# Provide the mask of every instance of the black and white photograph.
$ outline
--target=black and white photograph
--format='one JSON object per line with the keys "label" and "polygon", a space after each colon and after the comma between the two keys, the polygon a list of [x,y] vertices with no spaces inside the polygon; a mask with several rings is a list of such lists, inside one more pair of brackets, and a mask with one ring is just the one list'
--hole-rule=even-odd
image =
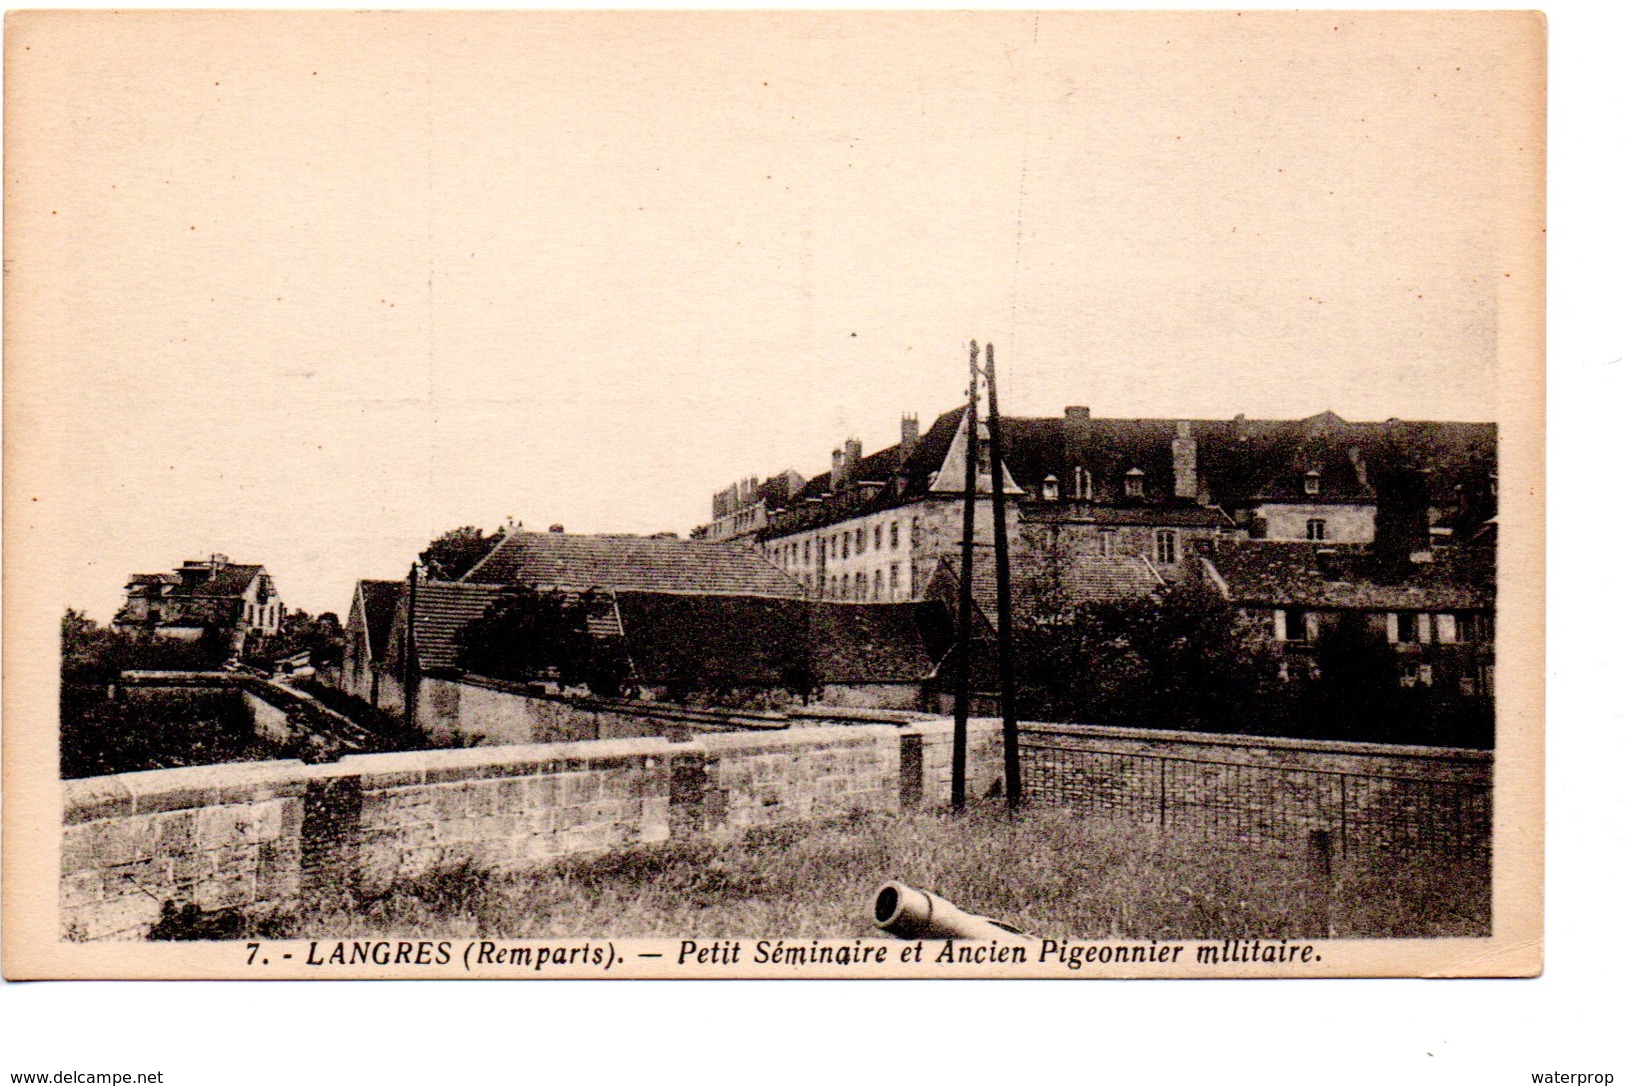
{"label": "black and white photograph", "polygon": [[12,13],[6,31],[6,975],[15,979],[1528,977],[1542,970],[1545,21],[1517,12],[428,13],[132,11]]}

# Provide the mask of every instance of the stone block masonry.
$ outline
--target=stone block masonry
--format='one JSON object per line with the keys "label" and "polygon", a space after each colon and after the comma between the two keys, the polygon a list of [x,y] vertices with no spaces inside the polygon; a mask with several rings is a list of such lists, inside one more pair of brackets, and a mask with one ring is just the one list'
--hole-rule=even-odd
{"label": "stone block masonry", "polygon": [[60,913],[63,938],[91,940],[143,938],[159,920],[166,902],[204,910],[291,911],[323,891],[379,896],[404,880],[461,867],[506,871],[537,869],[561,856],[664,841],[669,838],[821,818],[858,810],[895,811],[899,808],[899,730],[889,725],[706,734],[687,741],[637,738],[349,756],[333,764],[253,763],[158,771],[65,782]]}
{"label": "stone block masonry", "polygon": [[[896,721],[654,738],[625,738],[350,756],[331,764],[243,763],[65,781],[59,904],[62,937],[87,940],[144,938],[169,904],[195,905],[206,914],[294,911],[325,892],[375,897],[410,879],[459,867],[511,872],[539,869],[562,856],[870,811],[945,807],[950,797],[952,721],[901,718]],[[1397,847],[1442,825],[1434,791],[1467,790],[1452,831],[1487,844],[1490,755],[1479,752],[1387,748],[1115,729],[1023,725],[1023,759],[1029,796],[1112,816],[1211,822],[1217,834],[1250,835],[1266,823],[1298,833],[1341,817],[1343,831],[1375,847]],[[1000,722],[973,718],[968,726],[967,793],[974,798],[996,793],[1003,772]],[[1334,804],[1326,780],[1344,780]]]}
{"label": "stone block masonry", "polygon": [[62,933],[66,939],[94,940],[142,937],[157,922],[166,901],[190,902],[209,912],[295,898],[301,885],[301,851],[307,766],[297,761],[216,765],[145,772],[65,782],[60,894]]}

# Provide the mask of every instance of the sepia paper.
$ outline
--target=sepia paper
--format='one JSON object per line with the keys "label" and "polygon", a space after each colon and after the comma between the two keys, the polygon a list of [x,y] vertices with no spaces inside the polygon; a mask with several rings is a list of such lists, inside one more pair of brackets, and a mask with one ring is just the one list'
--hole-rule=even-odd
{"label": "sepia paper", "polygon": [[[1537,13],[397,13],[30,12],[7,17],[5,89],[5,974],[25,978],[1527,976],[1542,969],[1545,23]],[[811,476],[848,434],[884,443],[904,411],[926,421],[964,403],[966,345],[996,343],[1006,413],[1041,418],[1087,403],[1101,416],[1165,419],[1414,419],[1496,423],[1498,479],[1490,933],[1472,938],[1113,938],[1111,931],[1027,933],[990,947],[892,938],[862,921],[890,870],[865,870],[849,904],[859,929],[506,937],[466,923],[446,932],[366,927],[171,942],[69,939],[62,917],[65,790],[58,760],[59,637],[65,608],[109,622],[131,575],[218,553],[265,564],[290,606],[345,616],[357,580],[400,577],[431,538],[465,523],[686,538],[727,480],[792,465]],[[338,771],[277,763],[305,799]],[[704,847],[742,847],[720,826]],[[658,744],[615,756],[664,758]]]}

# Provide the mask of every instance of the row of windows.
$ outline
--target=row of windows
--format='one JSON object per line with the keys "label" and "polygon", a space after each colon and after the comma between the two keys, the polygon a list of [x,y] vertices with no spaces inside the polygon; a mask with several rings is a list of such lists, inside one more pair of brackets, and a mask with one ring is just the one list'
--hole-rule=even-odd
{"label": "row of windows", "polygon": [[279,625],[281,618],[285,612],[279,601],[266,604],[259,604],[248,602],[244,604],[244,619],[251,626],[262,628],[273,628]]}
{"label": "row of windows", "polygon": [[[1405,644],[1437,643],[1444,644],[1493,642],[1493,620],[1490,616],[1474,612],[1379,612],[1366,616],[1373,630],[1383,634],[1390,643]],[[1299,608],[1286,608],[1275,611],[1276,639],[1283,641],[1314,641],[1332,621],[1331,616]]]}
{"label": "row of windows", "polygon": [[[900,522],[894,519],[887,523],[874,525],[872,529],[864,527],[831,534],[816,541],[819,559],[845,559],[866,553],[871,543],[876,553],[885,549],[898,550],[902,539]],[[792,568],[812,565],[814,552],[814,540],[810,537],[799,542],[771,544],[767,548],[770,556],[781,565]]]}
{"label": "row of windows", "polygon": [[824,595],[835,599],[861,601],[877,601],[903,598],[905,591],[902,580],[901,564],[895,562],[890,564],[889,571],[875,570],[872,577],[864,570],[853,574],[830,575],[826,577],[822,589]]}
{"label": "row of windows", "polygon": [[[1180,550],[1178,532],[1174,529],[1156,529],[1153,534],[1153,548],[1154,560],[1159,564],[1168,565],[1176,563],[1180,560]],[[1117,529],[1104,528],[1099,531],[1098,539],[1099,555],[1104,556],[1113,556],[1121,552]]]}

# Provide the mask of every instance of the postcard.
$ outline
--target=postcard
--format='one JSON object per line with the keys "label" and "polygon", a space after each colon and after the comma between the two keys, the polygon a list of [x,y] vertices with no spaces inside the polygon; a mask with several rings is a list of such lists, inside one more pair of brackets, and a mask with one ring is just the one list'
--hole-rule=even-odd
{"label": "postcard", "polygon": [[957,978],[1531,976],[1542,968],[1545,21],[1535,12],[54,12],[12,13],[5,38],[4,974],[28,978]]}

